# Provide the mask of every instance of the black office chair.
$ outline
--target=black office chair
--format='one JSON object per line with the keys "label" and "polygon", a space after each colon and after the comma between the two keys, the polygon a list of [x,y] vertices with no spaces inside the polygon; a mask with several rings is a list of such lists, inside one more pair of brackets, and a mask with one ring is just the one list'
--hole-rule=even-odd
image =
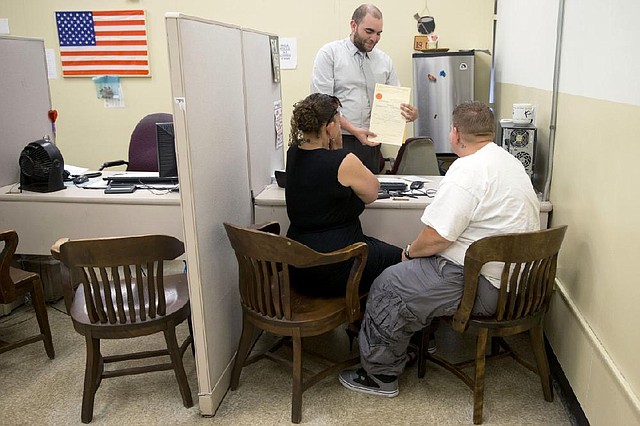
{"label": "black office chair", "polygon": [[137,171],[158,172],[158,153],[156,135],[156,123],[165,123],[174,121],[171,113],[154,113],[148,115],[141,119],[134,129],[131,136],[129,147],[128,160],[119,160],[106,162],[98,169],[101,171],[105,168],[127,164],[127,171]]}

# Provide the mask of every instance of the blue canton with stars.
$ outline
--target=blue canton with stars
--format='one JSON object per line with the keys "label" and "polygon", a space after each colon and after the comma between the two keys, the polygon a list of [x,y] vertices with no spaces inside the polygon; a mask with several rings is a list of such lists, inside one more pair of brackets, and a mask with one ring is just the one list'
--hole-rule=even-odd
{"label": "blue canton with stars", "polygon": [[80,12],[56,12],[56,17],[60,47],[87,46],[96,46],[96,38],[94,29],[92,12],[88,11]]}

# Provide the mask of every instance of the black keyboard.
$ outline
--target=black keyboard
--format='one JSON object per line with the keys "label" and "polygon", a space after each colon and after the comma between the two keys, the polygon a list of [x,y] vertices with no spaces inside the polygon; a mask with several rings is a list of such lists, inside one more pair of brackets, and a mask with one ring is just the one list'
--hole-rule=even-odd
{"label": "black keyboard", "polygon": [[172,177],[145,176],[125,176],[122,175],[118,176],[113,176],[105,177],[104,180],[107,180],[111,184],[174,184],[178,184],[178,178],[176,177],[170,178]]}
{"label": "black keyboard", "polygon": [[381,182],[380,185],[380,190],[383,191],[398,191],[402,192],[407,190],[407,185],[406,183],[396,182]]}

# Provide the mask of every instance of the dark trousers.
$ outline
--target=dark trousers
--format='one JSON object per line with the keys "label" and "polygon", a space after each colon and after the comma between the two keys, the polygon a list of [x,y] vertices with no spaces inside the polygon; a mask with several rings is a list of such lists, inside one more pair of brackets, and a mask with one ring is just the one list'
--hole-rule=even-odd
{"label": "dark trousers", "polygon": [[365,166],[375,174],[379,174],[381,169],[381,156],[380,145],[374,146],[363,145],[355,136],[342,134],[343,148],[350,152],[355,154],[362,162]]}

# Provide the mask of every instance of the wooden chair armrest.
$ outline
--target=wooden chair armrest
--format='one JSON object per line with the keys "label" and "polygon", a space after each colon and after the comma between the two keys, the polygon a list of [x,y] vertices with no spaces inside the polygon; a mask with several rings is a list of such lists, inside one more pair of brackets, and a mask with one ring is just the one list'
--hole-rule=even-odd
{"label": "wooden chair armrest", "polygon": [[[451,322],[451,327],[457,332],[462,333],[466,330],[475,302],[477,291],[479,272],[476,274],[472,274],[466,271],[464,279],[465,282],[464,287],[463,296],[457,310],[453,316]],[[480,267],[478,266],[476,270],[479,271]]]}
{"label": "wooden chair armrest", "polygon": [[68,239],[70,238],[60,238],[53,244],[50,250],[51,253],[54,258],[55,259],[60,261],[60,246],[64,243],[70,240]]}
{"label": "wooden chair armrest", "polygon": [[71,278],[71,272],[61,260],[60,255],[60,246],[64,243],[70,240],[69,238],[61,238],[55,242],[52,246],[50,250],[53,257],[60,262],[61,283],[62,285],[63,295],[67,312],[70,316],[70,311],[71,307],[74,297],[74,291],[73,284]]}
{"label": "wooden chair armrest", "polygon": [[361,319],[359,286],[368,255],[368,246],[363,242],[358,242],[338,250],[327,253],[318,253],[309,263],[295,265],[298,267],[312,267],[338,263],[354,259],[346,285],[345,301],[348,319],[351,322]]}
{"label": "wooden chair armrest", "polygon": [[364,243],[356,243],[345,248],[350,254],[350,258],[355,258],[347,281],[345,297],[345,301],[347,312],[348,322],[351,323],[361,319],[360,304],[360,295],[359,288],[362,275],[368,255],[368,246]]}
{"label": "wooden chair armrest", "polygon": [[7,254],[7,258],[11,258],[15,253],[18,243],[18,236],[15,230],[8,230],[6,231],[0,232],[0,241],[4,241],[6,245],[2,252]]}

